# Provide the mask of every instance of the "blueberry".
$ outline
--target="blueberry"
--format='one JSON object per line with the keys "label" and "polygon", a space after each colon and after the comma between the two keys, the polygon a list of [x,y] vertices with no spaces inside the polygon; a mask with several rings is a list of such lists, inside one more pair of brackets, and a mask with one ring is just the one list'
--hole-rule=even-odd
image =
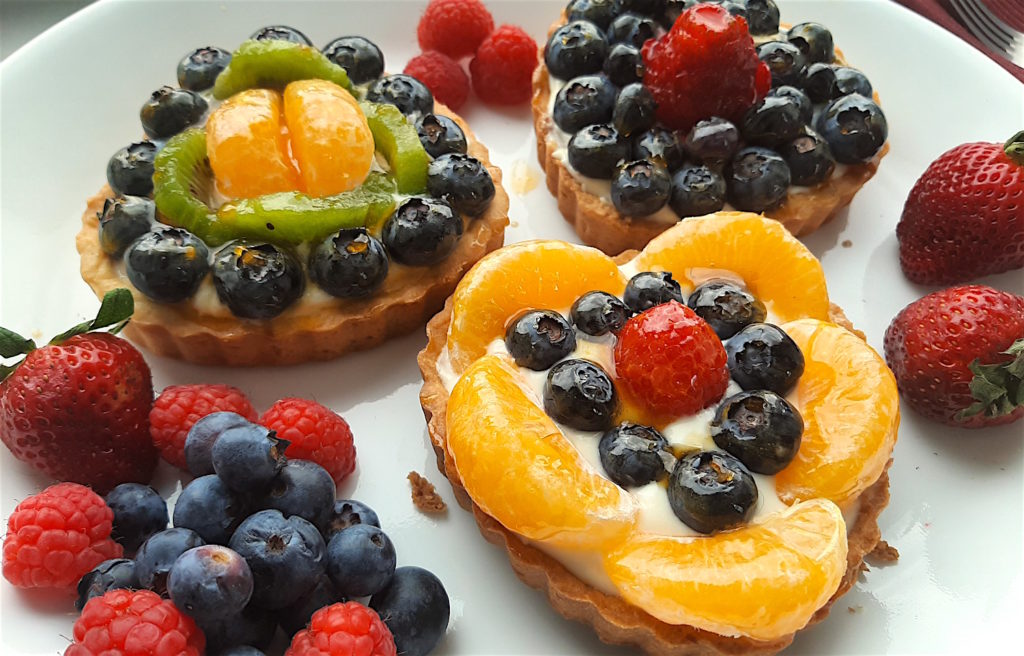
{"label": "blueberry", "polygon": [[683,12],[700,2],[700,0],[667,0],[666,8],[661,21],[662,26],[669,31],[676,21]]}
{"label": "blueberry", "polygon": [[632,159],[646,159],[660,164],[672,172],[678,169],[685,161],[685,153],[682,145],[674,132],[665,128],[657,126],[633,138],[631,149]]}
{"label": "blueberry", "polygon": [[799,448],[804,425],[798,410],[782,397],[770,391],[756,390],[742,393],[726,398],[718,408],[711,424],[711,434],[717,446],[737,457],[750,471],[772,476],[783,470],[794,458]]}
{"label": "blueberry", "polygon": [[657,36],[658,26],[656,22],[649,17],[631,13],[623,13],[613,20],[607,31],[607,37],[609,44],[624,43],[631,45],[640,49],[646,41]]}
{"label": "blueberry", "polygon": [[673,464],[674,457],[664,436],[654,428],[630,423],[624,423],[603,433],[598,446],[600,459],[603,467],[609,478],[618,485],[625,488],[642,486],[667,477]]}
{"label": "blueberry", "polygon": [[435,158],[448,153],[466,153],[468,148],[467,140],[463,131],[456,122],[447,116],[434,114],[427,114],[416,120],[416,127],[419,138],[424,148],[431,157]]}
{"label": "blueberry", "polygon": [[545,46],[544,60],[550,74],[556,78],[566,80],[589,73],[595,73],[601,70],[608,51],[608,44],[602,31],[595,24],[588,21],[576,20],[559,27],[552,35]]}
{"label": "blueberry", "polygon": [[313,588],[326,569],[326,546],[321,535],[312,524],[298,516],[285,518],[278,510],[263,510],[248,517],[238,528],[227,545],[247,560],[253,575],[254,589],[251,603],[255,606],[268,609],[277,609],[290,606]]}
{"label": "blueberry", "polygon": [[584,75],[572,79],[557,92],[552,109],[552,116],[555,123],[559,128],[568,133],[575,133],[589,125],[611,121],[616,101],[616,89],[606,76],[600,75]]}
{"label": "blueberry", "polygon": [[518,366],[540,371],[548,369],[556,362],[572,353],[576,347],[575,333],[572,327],[561,314],[548,310],[532,310],[521,314],[508,324],[505,337],[505,345]]}
{"label": "blueberry", "polygon": [[617,86],[623,86],[642,81],[645,69],[641,53],[639,49],[631,45],[623,43],[617,43],[611,47],[603,66],[603,71],[610,81]]}
{"label": "blueberry", "polygon": [[369,606],[378,613],[394,637],[397,652],[406,656],[427,656],[445,635],[450,615],[450,601],[443,585],[437,577],[427,570],[417,567],[401,567],[396,569],[389,585],[370,599]]}
{"label": "blueberry", "polygon": [[873,89],[871,84],[867,77],[860,71],[849,67],[841,66],[834,66],[833,70],[836,80],[835,97],[848,95],[856,93],[864,96],[871,99],[873,95]]}
{"label": "blueberry", "polygon": [[614,206],[623,216],[636,217],[648,216],[657,212],[667,204],[672,190],[672,178],[667,169],[660,165],[647,160],[638,160],[621,165],[612,181],[611,190],[611,198]]}
{"label": "blueberry", "polygon": [[366,524],[360,524],[335,534],[327,545],[327,573],[339,593],[347,597],[360,597],[375,594],[381,590],[390,582],[396,568],[396,552],[391,540],[380,528]]}
{"label": "blueberry", "polygon": [[133,560],[121,558],[108,560],[102,562],[81,578],[77,586],[78,596],[75,603],[76,610],[81,611],[89,600],[102,595],[111,590],[118,589],[139,589],[140,587],[135,570],[136,566]]}
{"label": "blueberry", "polygon": [[665,12],[667,4],[667,0],[614,0],[615,13],[619,14],[629,12],[655,17],[659,16]]}
{"label": "blueberry", "polygon": [[630,312],[622,300],[611,294],[599,291],[593,291],[585,294],[577,299],[571,307],[570,314],[573,324],[583,333],[593,336],[599,336],[620,330],[629,318]]}
{"label": "blueberry", "polygon": [[122,545],[126,554],[134,553],[145,540],[152,535],[167,528],[169,517],[166,503],[158,493],[151,487],[137,483],[122,483],[111,490],[104,499],[107,505],[114,513],[111,538]]}
{"label": "blueberry", "polygon": [[570,139],[567,150],[570,165],[581,174],[588,177],[602,179],[611,179],[619,163],[629,156],[629,142],[621,138],[616,130],[609,124],[586,126]]}
{"label": "blueberry", "polygon": [[228,307],[235,316],[252,319],[268,319],[278,316],[300,298],[305,288],[305,276],[301,265],[295,256],[288,251],[268,242],[237,240],[226,244],[215,254],[212,268],[214,285],[219,299]]}
{"label": "blueberry", "polygon": [[605,370],[593,362],[577,359],[568,359],[558,363],[549,370],[544,389],[544,409],[553,419],[575,429],[587,431],[603,431],[611,427],[619,405],[619,399],[611,379]]}
{"label": "blueberry", "polygon": [[154,161],[157,151],[156,145],[149,141],[142,141],[133,143],[119,150],[110,158],[107,168],[107,182],[117,195],[149,196],[153,191],[153,185]]}
{"label": "blueberry", "polygon": [[325,539],[329,541],[335,534],[352,526],[364,524],[380,527],[380,522],[378,516],[370,507],[363,503],[352,499],[336,500],[323,532]]}
{"label": "blueberry", "polygon": [[696,451],[678,458],[669,480],[668,495],[671,508],[677,517],[689,527],[701,533],[708,534],[737,527],[747,522],[752,517],[758,497],[757,487],[752,476],[738,459],[727,453],[715,451]]}
{"label": "blueberry", "polygon": [[785,41],[768,41],[757,46],[757,54],[760,59],[767,64],[771,72],[772,86],[789,85],[797,85],[802,78],[805,69],[808,63],[803,53],[794,45]]}
{"label": "blueberry", "polygon": [[234,532],[251,510],[246,496],[231,490],[218,475],[208,474],[194,479],[185,486],[175,503],[173,515],[174,526],[190,529],[201,537],[208,544],[227,544]]}
{"label": "blueberry", "polygon": [[654,126],[656,119],[655,113],[657,105],[649,89],[640,83],[633,83],[624,87],[620,92],[615,103],[612,116],[612,122],[619,134],[625,137],[647,130]]}
{"label": "blueberry", "polygon": [[836,161],[845,164],[856,164],[869,160],[877,154],[887,139],[888,128],[886,119],[882,111],[873,100],[858,94],[852,94],[836,99],[825,107],[816,122],[816,130],[827,142]]}
{"label": "blueberry", "polygon": [[365,228],[343,228],[314,246],[310,253],[308,267],[310,280],[330,295],[340,298],[361,298],[369,296],[378,290],[386,278],[389,268],[389,261],[383,244],[368,233]]}
{"label": "blueberry", "polygon": [[796,102],[800,110],[800,119],[802,123],[809,124],[812,120],[814,108],[812,102],[805,92],[796,87],[788,85],[783,85],[778,87],[773,88],[768,92],[767,97],[783,97],[791,99]]}
{"label": "blueberry", "polygon": [[818,62],[807,67],[800,84],[810,100],[815,103],[824,103],[839,95],[835,68],[831,65]]}
{"label": "blueberry", "polygon": [[809,128],[805,128],[802,134],[780,148],[780,153],[790,168],[792,184],[807,186],[815,186],[827,180],[832,174],[835,168],[835,160],[827,143],[819,134]]}
{"label": "blueberry", "polygon": [[778,207],[787,197],[791,178],[788,166],[781,156],[775,151],[760,147],[747,147],[738,152],[731,164],[727,182],[729,202],[736,208],[743,211],[760,212]]}
{"label": "blueberry", "polygon": [[223,617],[197,617],[195,621],[206,637],[206,654],[225,656],[232,654],[239,656],[261,655],[270,645],[276,633],[280,611],[274,612],[256,608],[251,605],[240,613]]}
{"label": "blueberry", "polygon": [[327,575],[322,575],[315,586],[292,605],[278,611],[278,618],[283,629],[290,637],[308,625],[313,614],[321,608],[345,601],[345,597],[339,593]]}
{"label": "blueberry", "polygon": [[326,526],[331,514],[335,500],[336,486],[332,477],[323,467],[314,462],[306,460],[289,460],[271,483],[270,487],[259,503],[259,507],[280,510],[285,517],[296,515],[303,518],[319,528]]}
{"label": "blueberry", "polygon": [[312,43],[308,37],[300,31],[294,28],[283,25],[264,26],[253,33],[249,38],[256,40],[281,40],[308,46],[312,46]]}
{"label": "blueberry", "polygon": [[289,442],[276,437],[274,432],[255,424],[225,430],[215,442],[212,449],[212,460],[216,473],[230,489],[243,493],[247,493],[260,490],[269,484],[285,464],[286,460],[284,454]]}
{"label": "blueberry", "polygon": [[113,257],[120,257],[132,242],[149,231],[155,220],[155,203],[147,198],[131,195],[105,199],[102,212],[98,215],[99,225],[98,232],[100,246],[105,253]]}
{"label": "blueberry", "polygon": [[731,159],[739,147],[740,133],[736,125],[725,119],[717,117],[712,117],[697,122],[686,136],[684,143],[686,151],[693,158],[714,168],[719,168]]}
{"label": "blueberry", "polygon": [[209,270],[209,252],[204,242],[190,232],[180,228],[158,227],[144,235],[131,244],[124,254],[127,277],[138,290],[151,299],[166,303],[175,303],[186,299],[193,295]]}
{"label": "blueberry", "polygon": [[187,55],[180,61],[177,67],[177,78],[180,88],[198,92],[212,88],[216,78],[228,65],[231,59],[231,53],[223,49],[213,46],[199,47]]}
{"label": "blueberry", "polygon": [[781,395],[788,393],[804,371],[804,356],[796,344],[780,327],[766,323],[752,323],[742,329],[725,343],[728,365],[731,377],[745,390],[769,390]]}
{"label": "blueberry", "polygon": [[808,63],[832,63],[834,59],[834,50],[833,37],[830,31],[822,25],[817,23],[808,22],[795,25],[788,30],[786,37],[787,41],[799,49]]}
{"label": "blueberry", "polygon": [[718,5],[734,16],[741,17],[745,19],[747,14],[745,0],[711,0],[713,3]]}
{"label": "blueberry", "polygon": [[706,321],[720,339],[728,339],[750,323],[763,322],[766,316],[766,309],[763,303],[744,289],[732,282],[720,280],[713,280],[702,284],[696,288],[687,300],[687,304],[695,313]]}
{"label": "blueberry", "polygon": [[198,477],[214,473],[212,458],[212,452],[213,444],[223,431],[231,428],[247,426],[251,423],[244,417],[235,412],[214,412],[202,417],[193,424],[186,436],[184,452],[188,470],[193,476]]}
{"label": "blueberry", "polygon": [[331,61],[346,70],[350,80],[354,84],[363,84],[379,78],[383,74],[385,66],[383,53],[377,45],[362,36],[343,36],[332,41],[323,48],[322,53]]}
{"label": "blueberry", "polygon": [[399,263],[414,266],[427,266],[442,261],[454,250],[463,231],[463,221],[445,201],[430,198],[414,197],[404,202],[387,220],[382,229],[381,238],[392,258]]}
{"label": "blueberry", "polygon": [[367,90],[366,99],[372,102],[396,105],[404,115],[427,114],[434,111],[434,98],[430,91],[422,82],[411,76],[403,74],[395,74],[381,78],[372,84]]}
{"label": "blueberry", "polygon": [[746,112],[741,124],[741,131],[747,143],[771,147],[775,147],[791,140],[800,134],[804,125],[801,115],[801,107],[795,99],[779,96],[767,96],[756,103]]}
{"label": "blueberry", "polygon": [[239,554],[223,546],[215,545],[203,545],[184,552],[173,564],[167,579],[167,590],[176,607],[194,618],[224,617],[238,614],[244,609],[253,592],[253,578],[249,566]]}
{"label": "blueberry", "polygon": [[687,165],[677,170],[672,179],[672,189],[669,203],[673,211],[681,218],[708,214],[721,210],[724,206],[726,195],[726,184],[724,178],[717,172],[705,165]]}
{"label": "blueberry", "polygon": [[152,93],[140,111],[140,118],[144,131],[150,138],[165,139],[175,135],[196,122],[204,115],[208,107],[206,100],[196,92],[185,89],[178,89],[168,86],[163,86]]}
{"label": "blueberry", "polygon": [[462,153],[449,153],[436,158],[427,167],[427,189],[432,196],[445,200],[458,212],[471,217],[478,217],[486,211],[495,195],[495,186],[488,170],[478,159]]}
{"label": "blueberry", "polygon": [[746,0],[746,18],[750,33],[756,36],[774,35],[778,33],[780,25],[780,12],[774,0]]}
{"label": "blueberry", "polygon": [[671,272],[642,272],[635,275],[628,281],[623,294],[623,301],[632,312],[639,313],[658,305],[671,301],[684,302],[679,283],[673,279]]}
{"label": "blueberry", "polygon": [[217,656],[265,656],[265,652],[250,646],[243,645],[241,646],[232,647],[226,650],[218,652]]}
{"label": "blueberry", "polygon": [[205,544],[202,538],[192,530],[180,527],[174,527],[152,535],[142,544],[135,556],[135,570],[140,586],[163,595],[166,591],[167,576],[178,557],[188,550]]}
{"label": "blueberry", "polygon": [[566,15],[569,22],[582,20],[591,22],[602,30],[606,30],[617,12],[613,0],[571,0],[566,8]]}

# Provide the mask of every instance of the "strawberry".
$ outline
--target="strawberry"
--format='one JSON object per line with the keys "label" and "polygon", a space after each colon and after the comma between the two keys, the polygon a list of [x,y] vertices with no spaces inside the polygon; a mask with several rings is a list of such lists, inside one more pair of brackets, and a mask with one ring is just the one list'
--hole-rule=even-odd
{"label": "strawberry", "polygon": [[[134,308],[130,291],[121,288],[105,295],[96,319],[80,324],[40,347],[13,332],[0,328],[0,357],[11,358],[25,354],[23,361],[0,370],[0,438],[16,458],[59,480],[89,485],[102,495],[121,482],[150,482],[158,458],[150,437],[148,417],[153,400],[152,376],[144,358],[131,344],[115,335],[126,323]],[[108,333],[93,331],[112,326]]]}
{"label": "strawberry", "polygon": [[896,230],[899,242],[900,264],[907,279],[920,284],[948,284],[962,282],[978,277],[1024,267],[1024,130],[1004,144],[978,142],[960,145],[948,151],[932,163],[912,188]]}
{"label": "strawberry", "polygon": [[1024,415],[1024,297],[980,285],[969,285],[950,288],[927,295],[904,308],[893,320],[886,332],[884,341],[885,359],[895,375],[902,399],[914,409],[929,418],[957,427],[974,428],[1011,423]]}

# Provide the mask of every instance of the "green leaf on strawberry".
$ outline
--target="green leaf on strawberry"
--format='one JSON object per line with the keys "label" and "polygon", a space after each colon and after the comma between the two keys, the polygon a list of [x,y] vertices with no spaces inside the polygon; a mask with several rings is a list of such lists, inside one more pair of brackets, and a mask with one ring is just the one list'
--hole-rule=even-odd
{"label": "green leaf on strawberry", "polygon": [[963,420],[983,413],[987,417],[997,417],[1010,414],[1024,403],[1024,337],[1015,341],[1011,347],[1001,353],[1015,357],[1010,361],[1005,363],[982,365],[977,358],[968,366],[974,377],[970,383],[971,394],[977,401],[962,411],[957,418]]}
{"label": "green leaf on strawberry", "polygon": [[0,357],[5,358],[10,358],[25,354],[36,348],[34,341],[23,337],[5,328],[0,327]]}

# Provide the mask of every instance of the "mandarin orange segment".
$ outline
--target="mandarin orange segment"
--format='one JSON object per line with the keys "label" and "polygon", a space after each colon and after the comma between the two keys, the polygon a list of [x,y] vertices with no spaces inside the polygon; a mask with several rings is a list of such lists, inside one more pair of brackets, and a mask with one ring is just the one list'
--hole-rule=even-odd
{"label": "mandarin orange segment", "polygon": [[273,193],[300,189],[299,174],[288,155],[287,136],[283,124],[281,95],[276,92],[263,89],[251,89],[237,94],[228,99],[210,115],[206,128],[208,157],[220,190],[230,198],[251,198]]}
{"label": "mandarin orange segment", "polygon": [[805,426],[799,451],[793,461],[775,477],[778,497],[789,504],[816,497],[830,499],[841,506],[874,483],[882,473],[891,455],[896,439],[900,416],[896,382],[884,360],[863,340],[844,328],[831,323],[808,319],[788,323],[781,326],[799,346],[805,358],[805,368],[791,399],[802,415]]}
{"label": "mandarin orange segment", "polygon": [[740,212],[721,212],[703,217],[686,218],[651,241],[636,259],[637,270],[669,270],[680,283],[695,285],[694,279],[709,270],[725,270],[739,275],[753,294],[765,303],[777,322],[788,321],[804,317],[827,319],[830,306],[824,274],[819,262],[811,252],[778,222],[755,214]]}
{"label": "mandarin orange segment", "polygon": [[447,450],[460,478],[471,498],[485,512],[509,529],[528,539],[568,549],[598,549],[611,540],[625,536],[635,523],[637,509],[632,495],[595,472],[553,422],[522,387],[523,382],[512,364],[501,356],[489,355],[479,359],[469,367],[452,390],[447,409]]}
{"label": "mandarin orange segment", "polygon": [[838,507],[829,501],[820,498],[799,504],[767,518],[766,522],[711,536],[688,538],[634,534],[605,554],[605,569],[622,598],[669,624],[686,624],[725,635],[746,635],[759,640],[772,640],[801,629],[836,590],[846,569],[847,546],[844,520]]}
{"label": "mandarin orange segment", "polygon": [[479,261],[462,280],[456,289],[448,342],[449,354],[454,371],[459,374],[474,360],[485,354],[490,341],[504,336],[507,321],[523,310],[532,308],[566,311],[578,297],[589,291],[600,290],[621,296],[626,280],[611,259],[596,249],[555,241],[533,241],[513,244],[491,254]]}
{"label": "mandarin orange segment", "polygon": [[349,191],[359,186],[369,174],[374,157],[374,140],[366,119],[355,98],[340,86],[325,80],[312,79],[292,82],[284,90],[284,112],[291,138],[292,154],[298,163],[306,193],[313,196],[327,196]]}

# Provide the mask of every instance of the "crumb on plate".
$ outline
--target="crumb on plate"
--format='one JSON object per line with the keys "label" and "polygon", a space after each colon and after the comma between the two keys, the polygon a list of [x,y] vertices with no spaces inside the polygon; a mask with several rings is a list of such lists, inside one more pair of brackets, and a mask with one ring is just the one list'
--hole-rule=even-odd
{"label": "crumb on plate", "polygon": [[447,509],[447,505],[438,493],[432,483],[417,472],[411,471],[407,477],[410,482],[412,490],[412,499],[415,506],[420,512],[433,514],[444,513]]}

